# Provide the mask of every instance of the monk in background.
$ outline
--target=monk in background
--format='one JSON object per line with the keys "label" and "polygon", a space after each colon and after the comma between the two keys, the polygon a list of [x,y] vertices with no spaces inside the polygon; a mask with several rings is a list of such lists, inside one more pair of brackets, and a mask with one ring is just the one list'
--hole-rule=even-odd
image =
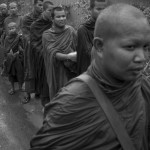
{"label": "monk in background", "polygon": [[[41,15],[43,11],[43,0],[34,0],[34,7],[31,13],[28,14],[23,17],[22,26],[22,31],[24,36],[28,39],[28,43],[25,48],[24,60],[25,70],[25,94],[24,98],[23,103],[29,102],[31,98],[31,93],[35,93],[35,87],[34,74],[33,69],[34,71],[34,65],[32,64],[32,60],[30,50],[30,28],[32,23],[38,19]],[[37,96],[38,98],[39,94],[37,93],[36,92],[35,97]]]}
{"label": "monk in background", "polygon": [[4,21],[7,16],[8,18],[9,13],[8,15],[8,9],[6,4],[5,3],[1,3],[3,4],[0,4],[0,13],[1,11],[0,18],[0,38],[4,32]]}
{"label": "monk in background", "polygon": [[3,36],[1,35],[5,35],[4,22],[5,18],[8,17],[8,9],[6,4],[5,3],[1,3],[3,4],[0,4],[0,13],[1,11],[0,16],[0,67],[2,67],[2,65],[4,58],[4,48],[2,43],[5,42],[3,40]]}
{"label": "monk in background", "polygon": [[12,22],[15,22],[17,27],[17,32],[20,33],[21,33],[22,18],[22,17],[18,12],[18,7],[16,2],[11,2],[9,5],[9,15],[4,21],[4,26],[6,34],[7,37],[8,31],[8,24]]}
{"label": "monk in background", "polygon": [[89,19],[84,23],[80,25],[79,29],[77,31],[77,42],[77,71],[78,75],[86,71],[89,66],[91,62],[91,54],[93,43],[94,35],[94,31],[96,20],[99,14],[108,4],[108,0],[90,0],[90,7],[91,15]]}
{"label": "monk in background", "polygon": [[43,40],[42,38],[43,45],[43,49],[44,59],[46,71],[47,80],[49,87],[49,94],[50,100],[51,100],[61,87],[70,79],[75,76],[75,72],[74,68],[76,60],[76,33],[73,27],[66,25],[66,15],[65,10],[61,7],[54,7],[51,14],[53,23],[52,28],[51,28],[43,33]]}
{"label": "monk in background", "polygon": [[43,108],[45,105],[45,104],[49,102],[49,90],[47,82],[47,78],[46,77],[44,60],[43,55],[43,54],[42,35],[44,31],[52,27],[52,24],[51,11],[53,7],[53,3],[49,1],[45,1],[43,4],[43,12],[42,14],[37,20],[32,23],[30,31],[31,31],[30,33],[31,47],[30,52],[32,60],[32,64],[34,65],[34,70],[35,88],[35,93],[39,93],[40,95],[41,101]]}
{"label": "monk in background", "polygon": [[8,77],[11,84],[11,88],[8,93],[11,95],[13,95],[15,92],[14,82],[18,82],[20,92],[21,90],[22,92],[22,87],[24,80],[24,52],[23,47],[24,43],[22,37],[17,31],[17,24],[14,22],[12,22],[8,24],[8,34],[5,39],[4,45],[6,58],[4,61],[4,72],[8,74]]}

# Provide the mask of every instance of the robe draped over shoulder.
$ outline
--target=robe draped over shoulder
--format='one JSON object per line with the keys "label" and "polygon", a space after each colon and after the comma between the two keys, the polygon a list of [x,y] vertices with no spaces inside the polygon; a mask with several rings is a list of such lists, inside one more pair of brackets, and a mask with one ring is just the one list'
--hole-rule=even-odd
{"label": "robe draped over shoulder", "polygon": [[[78,150],[76,149],[85,150],[123,150],[109,122],[90,89],[86,84],[78,79],[73,79],[63,88],[59,92],[54,98],[46,107],[45,112],[46,112],[46,116],[44,120],[42,128],[38,131],[36,136],[31,140],[31,146],[30,150],[67,150]],[[115,85],[111,84],[104,78],[102,76],[97,78],[95,73],[92,71],[90,66],[86,73],[93,77],[97,81],[99,88],[101,88],[109,98],[114,107],[118,113],[125,127],[127,132],[131,138],[136,150],[149,150],[148,144],[150,143],[149,138],[150,134],[149,129],[150,117],[149,113],[150,103],[150,91],[149,93],[150,85],[150,81],[143,76],[141,76],[135,81],[122,84],[117,84]]]}
{"label": "robe draped over shoulder", "polygon": [[69,80],[68,78],[68,74],[70,73],[64,65],[64,63],[63,61],[59,61],[55,58],[55,54],[58,52],[60,53],[67,54],[76,50],[76,34],[74,29],[70,26],[66,26],[66,28],[60,33],[55,32],[52,28],[44,32],[43,37],[43,47],[44,59],[46,70],[47,80],[49,87],[49,95],[51,100],[52,98],[63,85]]}

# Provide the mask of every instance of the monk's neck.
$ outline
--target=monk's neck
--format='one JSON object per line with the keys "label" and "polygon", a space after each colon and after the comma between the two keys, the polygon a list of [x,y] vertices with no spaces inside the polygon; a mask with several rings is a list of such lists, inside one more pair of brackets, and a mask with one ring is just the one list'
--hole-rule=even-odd
{"label": "monk's neck", "polygon": [[97,82],[99,82],[99,78],[101,83],[101,79],[106,80],[113,85],[121,85],[125,83],[127,81],[123,81],[115,78],[108,73],[106,73],[101,65],[98,66],[94,60],[91,65],[91,69],[93,69],[91,71],[93,75],[97,78]]}
{"label": "monk's neck", "polygon": [[52,29],[57,33],[60,33],[64,31],[66,27],[67,26],[65,26],[61,28],[54,25],[53,25]]}

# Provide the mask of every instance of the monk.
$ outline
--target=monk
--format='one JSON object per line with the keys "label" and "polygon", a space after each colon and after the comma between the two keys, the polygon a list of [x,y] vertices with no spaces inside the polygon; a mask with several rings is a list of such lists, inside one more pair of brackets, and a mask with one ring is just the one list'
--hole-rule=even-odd
{"label": "monk", "polygon": [[1,11],[0,20],[0,38],[3,33],[4,31],[4,21],[7,16],[8,18],[8,9],[6,4],[5,3],[1,3],[3,4],[0,4],[0,13]]}
{"label": "monk", "polygon": [[78,41],[77,46],[77,71],[78,75],[86,71],[89,66],[91,62],[91,52],[93,44],[94,33],[95,23],[99,13],[100,13],[102,9],[103,9],[108,5],[108,1],[106,0],[90,0],[90,7],[91,15],[90,19],[85,22],[86,23],[81,24],[77,32],[78,37],[77,40]]}
{"label": "monk", "polygon": [[3,44],[4,40],[3,42],[3,37],[5,34],[4,25],[4,21],[7,16],[8,18],[8,12],[7,5],[5,3],[1,3],[3,4],[0,4],[0,13],[1,11],[0,18],[0,67],[2,67],[2,63],[4,59],[4,49]]}
{"label": "monk", "polygon": [[43,0],[34,0],[34,3],[32,12],[28,14],[23,17],[22,25],[23,33],[26,34],[30,35],[30,27],[32,23],[38,19],[41,15],[43,11]]}
{"label": "monk", "polygon": [[61,7],[54,7],[51,14],[53,23],[52,28],[51,28],[43,33],[43,47],[44,59],[46,70],[47,81],[49,86],[49,93],[50,101],[53,97],[64,84],[72,77],[73,77],[74,73],[73,67],[76,60],[76,34],[74,28],[70,26],[66,25],[66,15],[65,10]]}
{"label": "monk", "polygon": [[[114,110],[118,115],[120,121],[123,125],[133,147],[132,148],[136,150],[150,150],[150,98],[150,81],[145,78],[146,77],[140,73],[143,69],[143,65],[146,60],[148,47],[150,42],[150,27],[148,21],[140,10],[130,5],[118,3],[110,6],[103,10],[97,19],[94,34],[94,44],[93,48],[95,52],[91,64],[86,72],[81,76],[83,77],[87,76],[91,78],[96,82],[97,86],[107,98]],[[121,144],[119,139],[105,114],[87,83],[78,77],[69,82],[65,87],[60,90],[50,103],[46,105],[46,116],[44,120],[42,128],[38,131],[37,135],[31,140],[31,146],[30,150],[88,150],[123,150],[122,144]],[[108,109],[109,115],[112,112]],[[102,100],[105,101],[106,97]],[[108,103],[106,105],[107,108]]]}
{"label": "monk", "polygon": [[33,60],[32,62],[34,66],[34,72],[35,84],[35,88],[36,92],[34,93],[39,93],[40,95],[42,106],[44,107],[47,102],[49,102],[49,90],[46,77],[44,60],[43,55],[43,53],[42,48],[43,50],[42,41],[42,35],[44,31],[52,27],[51,11],[53,7],[53,3],[50,1],[45,1],[43,4],[43,8],[44,12],[42,13],[41,17],[32,23],[30,31],[31,31],[30,40],[31,38],[31,48],[30,52],[32,60]]}
{"label": "monk", "polygon": [[[23,34],[28,40],[28,44],[26,45],[24,58],[25,70],[25,94],[24,98],[23,103],[29,102],[31,98],[31,93],[35,93],[35,84],[33,71],[33,67],[34,67],[31,60],[32,60],[31,56],[30,55],[30,28],[32,23],[38,19],[41,15],[43,11],[43,0],[34,0],[34,7],[32,12],[28,14],[23,17],[22,26],[22,30]],[[38,93],[37,94],[38,96]]]}
{"label": "monk", "polygon": [[21,33],[21,28],[22,20],[22,16],[18,14],[18,7],[16,2],[11,2],[9,5],[9,15],[4,21],[4,26],[6,33],[6,37],[8,33],[8,25],[9,23],[14,22],[16,23],[18,32]]}
{"label": "monk", "polygon": [[5,43],[4,43],[6,59],[4,63],[4,69],[8,74],[9,80],[11,84],[11,88],[8,93],[11,95],[13,95],[15,92],[14,83],[17,82],[18,82],[19,88],[22,92],[22,85],[24,81],[24,59],[23,44],[23,40],[22,36],[18,34],[17,29],[17,24],[14,22],[12,22],[8,24],[8,35],[6,36]]}

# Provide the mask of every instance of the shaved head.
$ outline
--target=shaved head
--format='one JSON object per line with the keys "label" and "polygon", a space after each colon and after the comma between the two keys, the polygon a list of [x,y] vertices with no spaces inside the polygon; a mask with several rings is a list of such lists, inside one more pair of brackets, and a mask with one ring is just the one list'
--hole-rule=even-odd
{"label": "shaved head", "polygon": [[9,7],[16,6],[17,6],[17,3],[15,2],[11,2],[9,5]]}
{"label": "shaved head", "polygon": [[131,30],[136,30],[137,25],[139,28],[141,24],[144,25],[145,23],[145,27],[148,28],[148,24],[147,20],[142,12],[138,9],[130,5],[126,4],[118,3],[120,4],[115,4],[103,10],[99,16],[97,20],[95,28],[94,37],[99,37],[105,40],[109,38],[113,38],[116,36],[120,36],[125,33],[128,34],[129,34],[133,31]]}
{"label": "shaved head", "polygon": [[3,4],[0,4],[0,8],[7,8],[7,5],[5,3],[1,3]]}
{"label": "shaved head", "polygon": [[[96,23],[94,34],[94,38],[93,57],[98,67],[98,71],[109,79],[114,82],[123,81],[130,81],[134,80],[138,78],[143,68],[143,64],[145,63],[147,56],[150,40],[150,26],[146,18],[142,12],[138,9],[133,6],[126,4],[114,4],[104,9],[98,17]],[[131,71],[138,67],[140,68],[138,72]]]}
{"label": "shaved head", "polygon": [[17,24],[14,22],[10,22],[8,25],[8,27],[17,27]]}

